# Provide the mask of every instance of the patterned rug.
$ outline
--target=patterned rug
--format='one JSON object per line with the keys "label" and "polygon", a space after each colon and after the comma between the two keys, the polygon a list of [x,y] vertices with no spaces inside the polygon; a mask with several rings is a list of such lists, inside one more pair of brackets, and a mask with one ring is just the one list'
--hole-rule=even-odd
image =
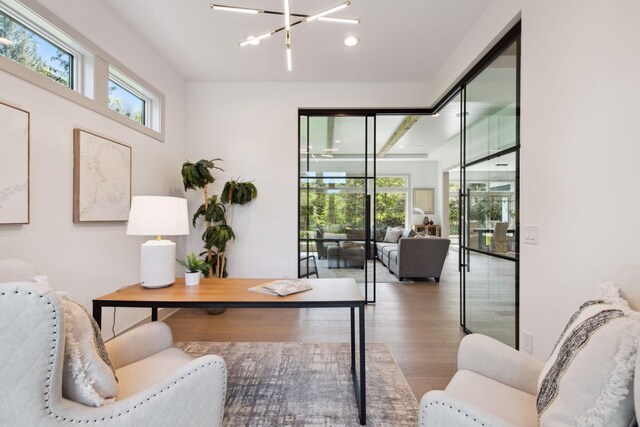
{"label": "patterned rug", "polygon": [[[226,343],[204,342],[179,342],[175,344],[192,355],[217,354],[226,360],[228,371],[228,383],[224,422],[227,427],[246,426],[358,426],[357,410],[350,370],[350,345],[346,343]],[[367,374],[367,426],[417,426],[418,404],[393,357],[385,344],[366,344]]]}

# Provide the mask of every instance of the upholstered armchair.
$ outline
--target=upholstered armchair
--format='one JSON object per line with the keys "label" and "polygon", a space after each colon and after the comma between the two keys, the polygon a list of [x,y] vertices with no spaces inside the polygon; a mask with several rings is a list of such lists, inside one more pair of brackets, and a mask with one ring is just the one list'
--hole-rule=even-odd
{"label": "upholstered armchair", "polygon": [[161,322],[146,324],[110,341],[105,345],[119,381],[116,401],[99,407],[85,406],[62,396],[62,388],[65,345],[65,313],[63,299],[47,286],[24,282],[0,283],[0,425],[23,426],[40,426],[82,424],[97,424],[117,426],[173,425],[206,426],[221,426],[226,389],[226,365],[219,356],[209,355],[195,359],[173,346],[171,333],[167,325]]}
{"label": "upholstered armchair", "polygon": [[[422,397],[419,410],[419,423],[420,427],[445,426],[538,426],[538,414],[536,408],[536,397],[538,390],[538,383],[544,364],[489,337],[477,333],[465,337],[460,345],[458,357],[458,370],[444,391],[430,391]],[[640,310],[640,267],[626,267],[618,270],[610,279],[620,290],[620,296],[628,302],[628,307],[636,312]],[[635,357],[635,380],[631,386],[629,396],[633,395],[636,415],[640,409],[640,351]],[[586,368],[584,376],[594,376]],[[574,423],[557,423],[554,425],[569,425]],[[596,365],[588,367],[593,370],[597,369]]]}

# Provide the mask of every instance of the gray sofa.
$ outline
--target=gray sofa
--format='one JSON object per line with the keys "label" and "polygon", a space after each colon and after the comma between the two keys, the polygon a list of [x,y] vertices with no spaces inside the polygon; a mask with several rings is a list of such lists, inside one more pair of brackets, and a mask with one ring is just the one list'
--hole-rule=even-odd
{"label": "gray sofa", "polygon": [[376,249],[377,258],[394,274],[402,281],[405,278],[428,278],[433,277],[437,283],[439,282],[442,271],[449,247],[450,243],[449,239],[434,237],[404,237],[399,239],[398,243],[394,243],[376,242]]}

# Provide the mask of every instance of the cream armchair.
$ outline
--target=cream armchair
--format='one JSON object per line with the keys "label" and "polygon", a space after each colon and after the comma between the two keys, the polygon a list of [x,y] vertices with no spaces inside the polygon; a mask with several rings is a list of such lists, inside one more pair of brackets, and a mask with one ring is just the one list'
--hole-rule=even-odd
{"label": "cream armchair", "polygon": [[420,401],[419,426],[537,426],[536,397],[537,381],[542,369],[542,363],[511,348],[489,337],[478,334],[470,334],[463,339],[459,349],[458,360],[458,371],[444,391],[432,391],[425,394]]}
{"label": "cream armchair", "polygon": [[23,282],[0,283],[0,425],[25,426],[47,426],[96,423],[113,426],[218,426],[222,424],[227,376],[225,362],[219,356],[209,355],[194,359],[173,346],[171,333],[167,325],[159,322],[144,325],[107,343],[107,349],[119,380],[118,401],[99,407],[89,407],[62,397],[62,375],[64,355],[65,317],[62,300],[46,286]]}
{"label": "cream armchair", "polygon": [[[513,426],[537,426],[536,396],[537,382],[544,364],[489,337],[477,333],[465,337],[461,343],[458,356],[458,370],[444,391],[430,391],[422,397],[419,410],[419,423],[420,427],[445,426],[496,426],[500,427]],[[618,270],[610,279],[620,288],[621,294],[633,310],[640,311],[640,267],[626,267]],[[634,388],[635,410],[637,414],[640,410],[640,351],[636,359]]]}

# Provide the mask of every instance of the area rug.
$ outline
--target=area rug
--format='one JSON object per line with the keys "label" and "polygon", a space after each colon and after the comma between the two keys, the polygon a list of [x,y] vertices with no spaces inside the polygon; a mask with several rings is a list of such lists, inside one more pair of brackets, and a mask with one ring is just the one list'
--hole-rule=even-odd
{"label": "area rug", "polygon": [[[223,426],[358,426],[357,410],[350,370],[350,345],[346,343],[226,343],[204,342],[177,342],[177,346],[193,356],[212,354],[220,355],[226,362],[228,371],[227,396]],[[417,426],[418,404],[409,386],[389,350],[385,344],[372,343],[366,345],[367,395],[367,426]]]}

